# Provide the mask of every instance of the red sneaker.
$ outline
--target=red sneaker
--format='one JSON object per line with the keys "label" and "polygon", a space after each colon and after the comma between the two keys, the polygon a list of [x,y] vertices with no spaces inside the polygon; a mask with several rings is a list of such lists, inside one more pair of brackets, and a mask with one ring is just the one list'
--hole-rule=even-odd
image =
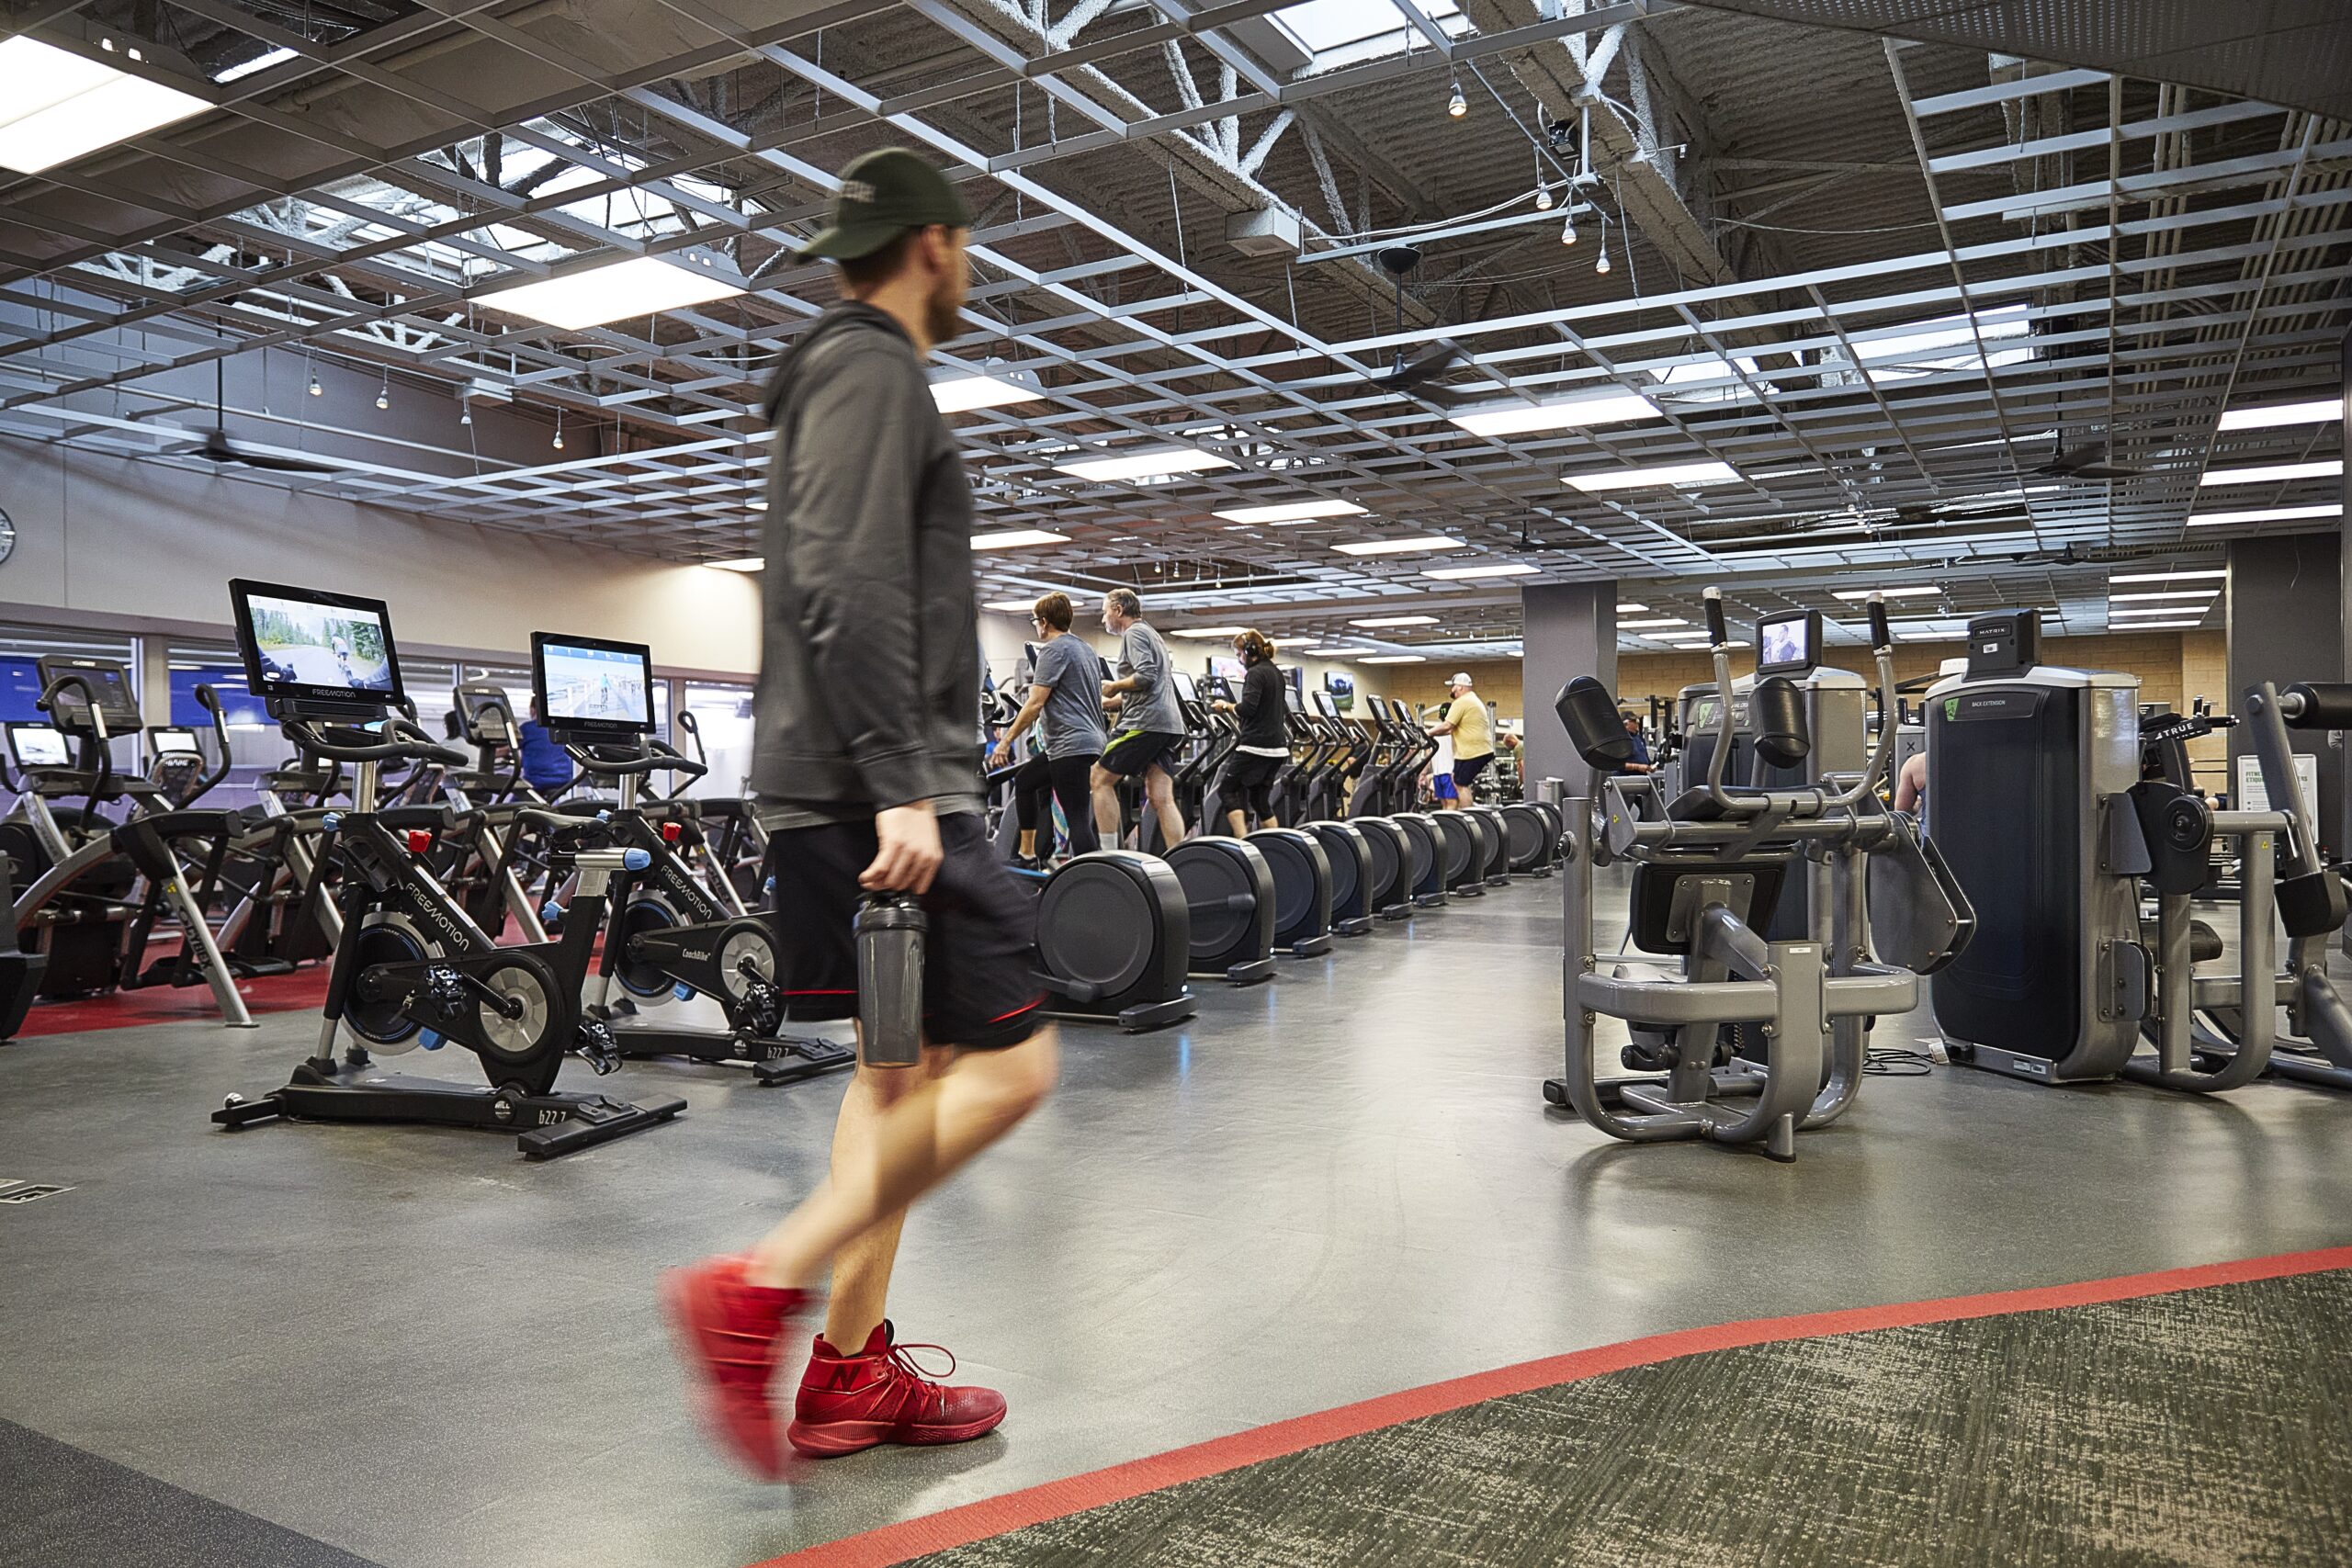
{"label": "red sneaker", "polygon": [[1001,1393],[986,1388],[947,1385],[924,1373],[909,1352],[936,1349],[948,1359],[941,1377],[953,1373],[956,1359],[940,1346],[896,1344],[892,1326],[887,1320],[874,1330],[861,1353],[846,1357],[819,1336],[797,1398],[796,1417],[785,1434],[796,1450],[819,1458],[847,1454],[882,1444],[933,1445],[967,1441],[995,1429],[1006,1416],[1006,1402]]}
{"label": "red sneaker", "polygon": [[808,1301],[807,1291],[754,1286],[745,1279],[747,1258],[726,1255],[664,1273],[661,1298],[683,1357],[700,1375],[705,1387],[704,1415],[718,1442],[761,1477],[775,1481],[785,1472],[769,1392],[786,1322]]}

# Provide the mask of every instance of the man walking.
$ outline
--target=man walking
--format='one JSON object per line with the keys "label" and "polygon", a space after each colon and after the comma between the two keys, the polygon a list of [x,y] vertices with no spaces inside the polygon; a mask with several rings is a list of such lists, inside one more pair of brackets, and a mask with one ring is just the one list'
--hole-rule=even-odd
{"label": "man walking", "polygon": [[1452,700],[1443,720],[1429,731],[1439,738],[1452,737],[1452,778],[1455,798],[1446,801],[1447,809],[1459,809],[1475,804],[1473,785],[1491,762],[1494,750],[1493,731],[1489,714],[1483,701],[1476,696],[1470,675],[1465,671],[1455,674],[1448,685]]}
{"label": "man walking", "polygon": [[1120,811],[1117,791],[1119,779],[1142,777],[1148,808],[1155,813],[1161,835],[1158,849],[1162,853],[1185,838],[1185,826],[1173,800],[1173,782],[1165,760],[1184,743],[1186,728],[1177,698],[1170,654],[1157,630],[1142,620],[1139,595],[1123,587],[1107,592],[1102,610],[1102,626],[1122,644],[1114,679],[1102,685],[1105,708],[1116,705],[1119,716],[1108,746],[1090,774],[1098,833],[1103,842],[1117,844]]}
{"label": "man walking", "polygon": [[[764,536],[763,642],[754,762],[784,969],[775,981],[799,1020],[855,1017],[857,974],[852,930],[862,889],[917,894],[928,918],[922,1066],[857,1068],[844,1093],[825,1180],[747,1254],[710,1258],[665,1277],[663,1305],[707,1392],[713,1427],[729,1450],[761,1476],[783,1474],[783,1440],[807,1455],[833,1456],[884,1443],[934,1444],[976,1438],[1002,1421],[1006,1402],[992,1390],[946,1386],[918,1372],[884,1314],[907,1206],[1017,1124],[1047,1093],[1057,1073],[1057,1043],[1030,976],[1027,900],[983,840],[972,719],[979,689],[969,490],[952,437],[931,398],[922,362],[935,344],[956,333],[967,285],[967,213],[945,177],[912,152],[887,148],[846,168],[829,226],[801,252],[836,263],[847,298],[814,322],[775,375],[764,408],[775,433]],[[791,1325],[831,1265],[831,1292],[787,1429],[780,1436],[768,1389]]]}

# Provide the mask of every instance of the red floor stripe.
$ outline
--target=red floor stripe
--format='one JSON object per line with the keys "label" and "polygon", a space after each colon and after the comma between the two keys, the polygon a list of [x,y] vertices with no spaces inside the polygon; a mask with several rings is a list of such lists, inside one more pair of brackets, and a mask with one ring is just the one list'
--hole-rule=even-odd
{"label": "red floor stripe", "polygon": [[1150,1492],[1469,1404],[1707,1351],[1830,1335],[2095,1304],[2199,1288],[2352,1268],[2352,1246],[2047,1287],[1740,1322],[1647,1337],[1446,1381],[1296,1418],[971,1504],[773,1558],[753,1568],[881,1568]]}
{"label": "red floor stripe", "polygon": [[[220,1027],[220,1016],[209,987],[201,984],[187,987],[155,987],[77,999],[37,1003],[28,1012],[17,1038],[49,1036],[177,1021]],[[318,964],[289,973],[238,982],[249,1012],[255,1016],[318,1008],[324,998],[327,977],[326,964]]]}

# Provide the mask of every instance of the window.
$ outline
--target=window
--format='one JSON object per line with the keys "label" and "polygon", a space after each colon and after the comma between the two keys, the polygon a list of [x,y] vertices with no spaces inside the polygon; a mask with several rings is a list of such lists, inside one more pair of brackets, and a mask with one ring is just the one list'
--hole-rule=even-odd
{"label": "window", "polygon": [[[1411,25],[1395,0],[1307,0],[1273,13],[1276,25],[1312,59],[1316,69],[1329,69],[1404,51]],[[1405,0],[1439,25],[1449,38],[1470,31],[1470,24],[1453,0]]]}

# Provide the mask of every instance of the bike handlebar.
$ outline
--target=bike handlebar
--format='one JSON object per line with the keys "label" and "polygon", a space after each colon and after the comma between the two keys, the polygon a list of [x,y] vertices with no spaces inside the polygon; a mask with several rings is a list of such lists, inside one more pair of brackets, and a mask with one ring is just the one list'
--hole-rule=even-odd
{"label": "bike handlebar", "polygon": [[411,719],[388,716],[377,735],[353,727],[323,726],[299,719],[287,720],[280,728],[289,739],[312,753],[336,761],[361,763],[396,761],[461,767],[469,760],[465,752],[440,743]]}

